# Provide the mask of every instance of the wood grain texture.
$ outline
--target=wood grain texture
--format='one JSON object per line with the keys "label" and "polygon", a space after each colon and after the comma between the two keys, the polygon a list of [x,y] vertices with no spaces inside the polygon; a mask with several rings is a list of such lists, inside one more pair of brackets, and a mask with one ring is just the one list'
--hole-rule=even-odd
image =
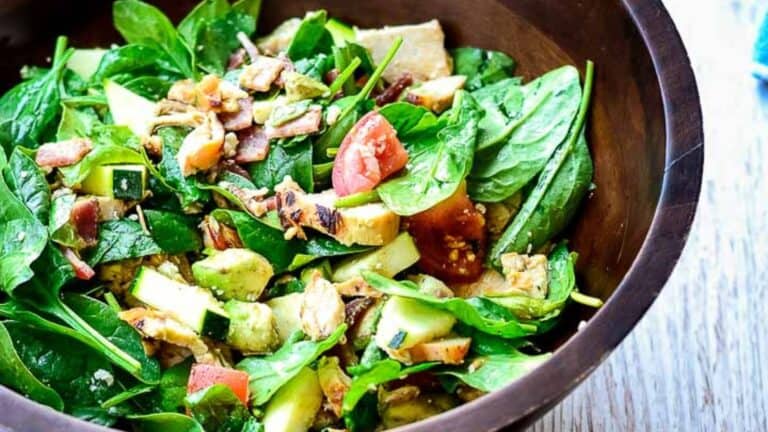
{"label": "wood grain texture", "polygon": [[768,304],[763,300],[768,292],[768,126],[768,86],[758,84],[749,73],[751,48],[759,23],[768,8],[768,0],[665,0],[687,46],[697,76],[703,107],[707,148],[702,196],[692,234],[683,256],[665,289],[636,329],[601,367],[564,401],[530,428],[535,432],[584,431],[768,431]]}

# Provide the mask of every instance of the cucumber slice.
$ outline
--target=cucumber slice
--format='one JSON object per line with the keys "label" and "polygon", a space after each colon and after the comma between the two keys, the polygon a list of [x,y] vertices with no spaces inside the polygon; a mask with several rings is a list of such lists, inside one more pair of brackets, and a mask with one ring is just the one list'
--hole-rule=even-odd
{"label": "cucumber slice", "polygon": [[217,340],[225,340],[228,333],[230,319],[228,314],[209,291],[195,286],[184,284],[169,278],[156,271],[143,266],[139,271],[130,290],[131,294],[140,301],[154,308],[171,314],[180,321],[189,326],[201,335],[210,337]]}
{"label": "cucumber slice", "polygon": [[114,123],[117,125],[127,126],[132,132],[140,137],[149,135],[150,131],[150,126],[155,116],[155,103],[141,96],[110,80],[105,80],[104,84],[104,88],[107,101]]}
{"label": "cucumber slice", "polygon": [[106,166],[99,166],[92,168],[88,176],[81,184],[81,190],[86,193],[118,199],[135,200],[139,200],[143,198],[146,192],[147,178],[147,170],[145,166],[141,165],[110,165]]}
{"label": "cucumber slice", "polygon": [[103,49],[75,49],[67,63],[67,67],[75,72],[84,80],[88,81],[96,71],[103,57],[107,50]]}
{"label": "cucumber slice", "polygon": [[378,324],[375,340],[378,346],[386,351],[390,349],[404,349],[445,336],[449,333],[456,322],[456,318],[447,312],[436,309],[415,299],[394,296],[387,300],[381,312],[381,317]]}
{"label": "cucumber slice", "polygon": [[308,431],[312,425],[316,415],[322,405],[323,395],[316,372],[308,367],[305,367],[276,393],[266,406],[263,419],[264,428],[265,432],[301,432]]}

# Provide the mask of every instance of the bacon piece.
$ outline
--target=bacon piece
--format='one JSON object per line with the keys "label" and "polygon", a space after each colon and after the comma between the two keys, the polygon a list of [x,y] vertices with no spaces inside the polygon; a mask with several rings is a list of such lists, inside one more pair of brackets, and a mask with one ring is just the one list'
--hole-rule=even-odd
{"label": "bacon piece", "polygon": [[375,97],[376,105],[381,106],[396,101],[407,87],[413,84],[413,76],[409,73],[404,73],[401,77],[396,80],[393,84],[386,89],[380,94]]}
{"label": "bacon piece", "polygon": [[76,201],[72,209],[70,216],[70,220],[79,236],[84,240],[87,245],[91,246],[96,244],[98,236],[98,223],[100,216],[100,211],[98,201],[93,198],[88,198]]}
{"label": "bacon piece", "polygon": [[39,148],[36,154],[35,160],[38,165],[44,168],[50,168],[70,166],[82,160],[92,149],[92,145],[89,139],[81,138],[75,138],[73,139],[52,143],[46,143]]}
{"label": "bacon piece", "polygon": [[227,131],[237,131],[245,129],[252,125],[253,120],[252,103],[252,98],[245,98],[237,100],[240,107],[239,111],[231,113],[223,113],[219,115],[220,120]]}
{"label": "bacon piece", "polygon": [[203,235],[203,242],[206,247],[218,250],[224,250],[230,248],[242,248],[243,244],[237,232],[232,228],[220,223],[215,219],[207,215],[200,225]]}
{"label": "bacon piece", "polygon": [[228,61],[227,70],[231,70],[236,69],[243,65],[245,62],[246,52],[244,48],[239,48],[230,55]]}
{"label": "bacon piece", "polygon": [[266,130],[266,134],[269,139],[278,138],[285,138],[294,136],[311,134],[320,130],[320,125],[322,117],[322,113],[320,107],[311,107],[306,113],[299,117],[286,123],[276,127],[271,126],[267,126]]}
{"label": "bacon piece", "polygon": [[89,280],[95,275],[95,271],[75,253],[72,249],[68,248],[63,248],[62,252],[67,260],[69,261],[73,268],[75,272],[75,276],[79,279],[84,280]]}
{"label": "bacon piece", "polygon": [[235,157],[235,162],[240,163],[246,163],[260,161],[265,159],[269,151],[269,140],[263,128],[256,126],[251,127],[237,132],[239,142]]}

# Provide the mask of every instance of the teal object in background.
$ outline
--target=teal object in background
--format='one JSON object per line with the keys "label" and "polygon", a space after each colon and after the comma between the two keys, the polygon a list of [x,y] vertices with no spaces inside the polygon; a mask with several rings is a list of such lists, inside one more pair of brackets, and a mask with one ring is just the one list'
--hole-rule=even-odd
{"label": "teal object in background", "polygon": [[752,72],[755,77],[764,81],[768,81],[768,14],[766,14],[761,24],[755,44],[753,57]]}

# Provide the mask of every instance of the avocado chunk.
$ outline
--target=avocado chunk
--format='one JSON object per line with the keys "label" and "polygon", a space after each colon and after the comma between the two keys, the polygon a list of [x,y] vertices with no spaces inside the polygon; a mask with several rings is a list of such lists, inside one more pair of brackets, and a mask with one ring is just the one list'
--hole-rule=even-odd
{"label": "avocado chunk", "polygon": [[274,298],[268,301],[267,305],[271,308],[275,318],[280,344],[283,344],[294,332],[302,329],[302,325],[300,315],[301,308],[303,301],[304,293],[293,293],[283,296]]}
{"label": "avocado chunk", "polygon": [[449,313],[430,306],[417,300],[403,297],[393,296],[383,306],[375,337],[376,344],[393,358],[407,364],[413,363],[408,349],[416,345],[448,335],[456,321],[455,317]]}
{"label": "avocado chunk", "polygon": [[279,344],[279,338],[277,333],[275,317],[271,309],[266,304],[243,302],[236,300],[230,300],[224,304],[224,309],[230,316],[229,331],[226,340],[229,345],[248,354],[260,354],[269,353],[275,350]]}
{"label": "avocado chunk", "polygon": [[192,265],[192,271],[196,281],[201,286],[211,289],[218,298],[226,300],[234,299],[244,301],[254,301],[259,298],[274,272],[270,263],[263,256],[246,249],[233,248],[214,253],[209,257],[197,262]]}
{"label": "avocado chunk", "polygon": [[330,90],[325,84],[305,75],[295,72],[287,72],[284,77],[286,95],[289,101],[298,101],[306,99],[312,99],[316,97],[322,96]]}
{"label": "avocado chunk", "polygon": [[323,397],[317,374],[314,370],[305,367],[276,393],[266,406],[263,421],[265,432],[304,432],[309,430],[313,423],[316,415],[321,406]]}
{"label": "avocado chunk", "polygon": [[412,237],[406,232],[401,232],[394,240],[380,248],[373,251],[354,256],[343,261],[336,267],[332,277],[333,282],[343,282],[361,275],[362,271],[373,271],[390,278],[418,262],[420,256]]}

